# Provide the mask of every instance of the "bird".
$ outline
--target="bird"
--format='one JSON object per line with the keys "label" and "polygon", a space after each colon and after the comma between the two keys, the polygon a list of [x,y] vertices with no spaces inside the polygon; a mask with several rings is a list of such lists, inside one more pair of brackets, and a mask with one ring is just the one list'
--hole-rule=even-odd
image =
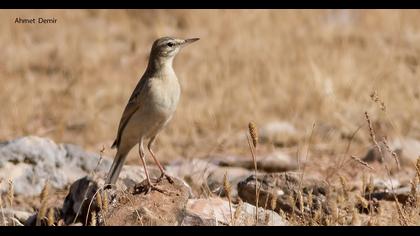
{"label": "bird", "polygon": [[173,180],[166,172],[158,160],[152,148],[157,136],[173,117],[177,107],[181,93],[180,84],[173,68],[173,60],[182,48],[200,39],[194,38],[184,39],[172,37],[162,37],[155,40],[152,46],[147,67],[143,75],[140,79],[130,97],[121,117],[115,141],[113,142],[112,147],[117,149],[114,159],[107,176],[105,183],[106,187],[115,186],[115,185],[128,154],[133,147],[138,144],[138,151],[145,173],[147,181],[146,188],[146,193],[152,190],[160,190],[151,181],[145,160],[145,155],[143,143],[147,142],[147,148],[157,166],[159,167],[161,174],[156,183],[160,182],[164,176],[173,185]]}

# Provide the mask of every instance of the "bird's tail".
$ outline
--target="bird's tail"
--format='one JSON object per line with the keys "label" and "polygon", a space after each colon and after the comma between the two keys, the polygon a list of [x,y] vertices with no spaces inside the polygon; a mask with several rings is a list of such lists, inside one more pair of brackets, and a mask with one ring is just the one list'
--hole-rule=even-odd
{"label": "bird's tail", "polygon": [[109,187],[110,187],[115,184],[118,178],[124,164],[127,154],[120,154],[118,151],[117,153],[112,164],[110,169],[108,173],[105,185]]}

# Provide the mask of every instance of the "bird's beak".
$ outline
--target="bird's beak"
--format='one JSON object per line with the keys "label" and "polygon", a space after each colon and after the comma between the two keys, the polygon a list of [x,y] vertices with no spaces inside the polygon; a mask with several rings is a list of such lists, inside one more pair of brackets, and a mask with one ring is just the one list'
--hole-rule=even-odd
{"label": "bird's beak", "polygon": [[185,46],[199,40],[199,38],[193,38],[189,39],[185,39],[183,43],[182,42],[182,46]]}

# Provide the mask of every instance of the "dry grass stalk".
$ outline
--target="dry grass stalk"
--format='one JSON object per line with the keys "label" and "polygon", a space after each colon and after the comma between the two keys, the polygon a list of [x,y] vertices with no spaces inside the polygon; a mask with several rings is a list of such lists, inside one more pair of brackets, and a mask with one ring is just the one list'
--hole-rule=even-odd
{"label": "dry grass stalk", "polygon": [[269,225],[270,221],[270,212],[269,214],[268,210],[264,216],[265,217],[264,221],[264,225]]}
{"label": "dry grass stalk", "polygon": [[409,197],[408,201],[410,206],[415,207],[417,207],[417,187],[419,182],[417,176],[415,176],[411,181],[410,179],[410,184],[411,188]]}
{"label": "dry grass stalk", "polygon": [[96,211],[92,211],[91,213],[91,217],[90,221],[89,226],[97,226]]}
{"label": "dry grass stalk", "polygon": [[385,103],[380,99],[376,90],[374,90],[370,95],[371,99],[381,107],[379,108],[383,111],[387,110],[386,109]]}
{"label": "dry grass stalk", "polygon": [[319,225],[321,221],[322,209],[320,206],[318,209],[317,208],[313,214],[312,219],[312,220],[314,223]]}
{"label": "dry grass stalk", "polygon": [[395,201],[394,201],[396,205],[397,210],[399,218],[400,225],[404,226],[408,226],[408,221],[398,201],[398,200],[394,194]]}
{"label": "dry grass stalk", "polygon": [[373,193],[374,189],[374,185],[373,176],[370,176],[369,179],[369,181],[366,187],[367,193],[369,195],[369,199],[370,199],[370,195]]}
{"label": "dry grass stalk", "polygon": [[299,209],[302,214],[304,213],[304,202],[302,192],[300,189],[298,192],[298,197]]}
{"label": "dry grass stalk", "polygon": [[42,224],[42,219],[43,221],[46,216],[47,212],[47,202],[46,200],[42,202],[41,205],[40,209],[37,215],[36,222],[36,226],[41,226]]}
{"label": "dry grass stalk", "polygon": [[8,181],[8,186],[7,197],[9,202],[9,206],[12,208],[13,207],[14,195],[14,188],[13,181],[14,180],[10,179]]}
{"label": "dry grass stalk", "polygon": [[288,196],[288,201],[289,203],[292,207],[291,219],[291,221],[294,221],[295,219],[296,214],[295,213],[296,202],[295,198],[291,195]]}
{"label": "dry grass stalk", "polygon": [[361,224],[360,218],[358,213],[357,210],[358,209],[353,208],[352,212],[351,225],[356,226],[360,226]]}
{"label": "dry grass stalk", "polygon": [[[369,126],[370,135],[371,139],[375,146],[377,148],[379,153],[386,172],[389,179],[390,183],[392,183],[391,173],[390,170],[387,165],[384,161],[384,156],[382,151],[379,145],[376,140],[375,133],[372,127],[371,121],[369,117],[367,112],[365,112],[365,116]],[[396,196],[394,188],[392,184],[391,185],[392,193],[396,206],[399,218],[400,224],[405,226],[409,225],[406,217],[400,205]]]}
{"label": "dry grass stalk", "polygon": [[374,170],[374,168],[370,166],[367,162],[362,161],[361,159],[354,156],[351,156],[352,159],[358,163],[371,170]]}
{"label": "dry grass stalk", "polygon": [[362,196],[365,195],[366,185],[367,181],[366,177],[367,178],[365,173],[363,173],[362,178],[362,183],[361,194]]}
{"label": "dry grass stalk", "polygon": [[313,201],[313,191],[311,188],[308,192],[307,203],[310,210],[312,213]]}
{"label": "dry grass stalk", "polygon": [[358,202],[362,207],[362,208],[367,209],[369,208],[369,204],[367,200],[363,197],[361,195],[357,194],[356,197],[356,198]]}
{"label": "dry grass stalk", "polygon": [[415,167],[416,168],[417,176],[420,182],[420,155],[417,159]]}
{"label": "dry grass stalk", "polygon": [[369,133],[371,138],[372,143],[374,144],[378,151],[380,155],[382,163],[383,161],[384,163],[384,159],[382,150],[379,145],[376,139],[376,136],[374,131],[372,125],[371,121],[367,112],[365,112],[365,118],[368,124],[369,129]]}
{"label": "dry grass stalk", "polygon": [[273,211],[275,211],[277,206],[277,195],[276,190],[274,187],[271,192],[271,196],[270,207]]}
{"label": "dry grass stalk", "polygon": [[370,218],[369,216],[369,219],[367,223],[367,226],[375,226],[376,225],[375,218],[371,216]]}
{"label": "dry grass stalk", "polygon": [[[259,200],[258,181],[258,176],[257,161],[255,151],[256,153],[257,135],[257,130],[255,124],[252,122],[250,122],[248,126],[249,128],[249,137],[247,134],[248,140],[248,142],[253,160],[255,173],[255,186],[256,202],[255,219],[256,221],[255,223],[257,226],[258,222],[258,212]],[[253,144],[251,146],[251,139]]]}
{"label": "dry grass stalk", "polygon": [[7,223],[4,212],[2,197],[1,193],[0,196],[0,208],[2,216],[3,222],[3,226],[6,226],[7,224]]}
{"label": "dry grass stalk", "polygon": [[277,203],[277,193],[275,188],[273,188],[271,194],[271,196],[270,207],[273,212],[272,216],[270,217],[274,218],[274,212],[276,211]]}
{"label": "dry grass stalk", "polygon": [[223,182],[223,187],[225,192],[228,199],[230,212],[231,222],[232,226],[234,223],[234,218],[232,210],[232,206],[231,191],[231,186],[228,180],[227,176],[227,172],[225,172]]}
{"label": "dry grass stalk", "polygon": [[339,176],[340,182],[342,187],[342,191],[345,198],[345,200],[347,200],[349,195],[348,194],[348,190],[347,181],[344,176],[340,175]]}
{"label": "dry grass stalk", "polygon": [[231,223],[235,226],[237,222],[237,221],[239,218],[240,217],[243,205],[243,202],[240,198],[239,201],[236,207],[234,214],[233,223]]}
{"label": "dry grass stalk", "polygon": [[103,154],[105,150],[105,148],[103,145],[100,151],[100,156],[98,160],[97,164],[93,170],[89,173],[89,176],[92,176],[94,178],[102,161],[103,159]]}
{"label": "dry grass stalk", "polygon": [[388,144],[386,137],[383,137],[383,142],[388,152],[391,153],[391,154],[393,157],[396,163],[398,170],[400,170],[400,162],[398,157],[396,153],[392,150]]}
{"label": "dry grass stalk", "polygon": [[54,208],[49,208],[47,216],[48,219],[47,224],[49,226],[54,226],[55,220],[55,212]]}
{"label": "dry grass stalk", "polygon": [[339,216],[339,212],[338,205],[336,201],[337,200],[332,200],[331,203],[331,208],[332,212],[331,217],[331,222],[329,223],[337,223]]}

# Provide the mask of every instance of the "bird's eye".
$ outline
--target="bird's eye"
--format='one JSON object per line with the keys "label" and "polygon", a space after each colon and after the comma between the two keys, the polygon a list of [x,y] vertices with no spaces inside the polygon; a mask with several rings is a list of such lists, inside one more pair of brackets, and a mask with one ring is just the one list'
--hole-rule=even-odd
{"label": "bird's eye", "polygon": [[174,43],[170,42],[169,43],[168,41],[167,46],[172,47],[174,46]]}

